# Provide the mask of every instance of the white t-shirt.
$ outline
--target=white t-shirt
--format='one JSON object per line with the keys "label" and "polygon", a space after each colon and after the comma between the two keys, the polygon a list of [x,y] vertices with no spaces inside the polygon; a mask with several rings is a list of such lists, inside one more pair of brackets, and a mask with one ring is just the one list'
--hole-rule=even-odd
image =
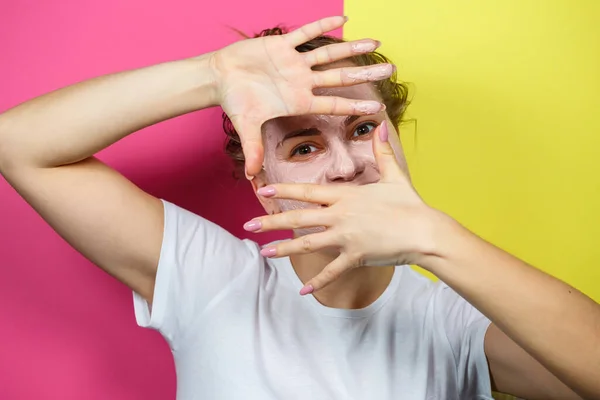
{"label": "white t-shirt", "polygon": [[302,297],[298,293],[302,285],[288,258],[265,259],[259,255],[259,246],[251,241],[238,239],[213,223],[163,200],[165,211],[165,228],[151,312],[144,299],[134,293],[135,314],[139,326],[157,329],[170,344],[175,361],[177,377],[177,399],[227,400],[360,399],[444,400],[491,399],[490,378],[482,342],[490,321],[446,285],[432,282],[406,266],[396,267],[391,283],[375,302],[363,309],[336,309],[324,306],[311,295]]}

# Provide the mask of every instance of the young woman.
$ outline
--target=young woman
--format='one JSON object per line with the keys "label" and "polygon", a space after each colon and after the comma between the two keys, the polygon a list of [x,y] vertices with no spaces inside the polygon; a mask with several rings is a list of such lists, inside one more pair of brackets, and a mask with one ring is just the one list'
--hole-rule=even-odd
{"label": "young woman", "polygon": [[[479,239],[445,214],[426,205],[411,186],[395,130],[405,108],[405,93],[393,78],[393,67],[373,53],[379,44],[371,39],[344,43],[322,35],[344,24],[345,18],[332,16],[291,32],[245,40],[209,54],[94,79],[53,92],[9,110],[0,116],[0,172],[31,206],[80,253],[133,289],[137,323],[159,330],[171,346],[176,363],[179,399],[491,399],[491,388],[532,399],[600,398],[600,306],[573,288]],[[188,112],[219,105],[228,116],[229,150],[242,165],[267,214],[244,225],[250,231],[294,229],[295,239],[259,248],[254,242],[239,240],[203,218],[147,194],[93,157],[96,152],[144,127]],[[433,283],[412,271],[407,264],[418,264],[446,283]]]}

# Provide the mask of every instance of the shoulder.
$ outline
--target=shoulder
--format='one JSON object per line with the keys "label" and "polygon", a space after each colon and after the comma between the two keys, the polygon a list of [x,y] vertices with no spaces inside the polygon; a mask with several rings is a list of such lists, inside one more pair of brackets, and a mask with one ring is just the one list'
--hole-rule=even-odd
{"label": "shoulder", "polygon": [[207,307],[218,300],[231,289],[232,285],[244,278],[249,282],[252,278],[256,281],[260,278],[262,261],[257,243],[237,238],[226,230],[212,222],[194,213],[162,199],[164,207],[164,229],[151,310],[143,299],[137,295],[134,296],[136,316],[139,325],[159,330],[172,346],[176,346],[182,336],[199,324]]}
{"label": "shoulder", "polygon": [[442,326],[449,330],[464,329],[473,322],[486,319],[479,311],[444,282],[439,280],[435,281],[430,279],[409,266],[398,267],[401,273],[396,294],[396,302],[410,305],[413,317],[423,317],[431,320],[435,325]]}
{"label": "shoulder", "polygon": [[445,354],[454,361],[458,388],[461,398],[489,398],[490,394],[489,374],[484,349],[484,337],[490,322],[485,316],[444,282],[432,280],[409,267],[403,267],[401,280],[397,293],[396,306],[399,311],[397,316],[402,322],[401,326],[410,326],[421,341],[429,345],[431,351],[439,356]]}
{"label": "shoulder", "polygon": [[234,251],[245,253],[245,255],[258,254],[258,246],[255,242],[238,238],[222,227],[203,217],[177,205],[165,200],[161,200],[164,206],[164,217],[163,250],[167,250],[171,247],[182,250],[188,253],[200,252],[204,255],[217,255],[219,251],[223,251],[228,254]]}
{"label": "shoulder", "polygon": [[187,289],[193,294],[201,288],[204,294],[194,294],[194,297],[209,297],[226,288],[238,278],[261,270],[256,267],[262,264],[259,245],[253,241],[240,239],[216,224],[188,210],[163,200],[165,207],[165,226],[157,278],[166,277],[163,281],[179,282],[175,285],[181,293]]}

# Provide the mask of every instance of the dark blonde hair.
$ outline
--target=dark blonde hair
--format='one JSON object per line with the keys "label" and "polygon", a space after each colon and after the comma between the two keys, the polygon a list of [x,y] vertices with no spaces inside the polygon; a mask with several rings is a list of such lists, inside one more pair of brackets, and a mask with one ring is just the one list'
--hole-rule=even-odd
{"label": "dark blonde hair", "polygon": [[[382,102],[386,105],[386,111],[390,120],[397,129],[403,119],[405,110],[408,105],[408,87],[404,82],[397,82],[396,71],[390,78],[373,83],[381,97]],[[242,149],[240,138],[228,116],[223,112],[223,129],[226,135],[225,150],[226,154],[233,160],[235,167],[234,177],[243,176],[244,164],[245,161]],[[350,57],[346,60],[358,66],[366,66],[384,63],[390,63],[389,59],[383,55],[377,52],[362,54]],[[330,36],[323,35],[309,41],[295,48],[299,52],[307,52],[328,45],[345,42],[345,40]],[[276,28],[267,29],[254,36],[255,38],[268,36],[283,35],[289,31],[281,27],[274,27]]]}

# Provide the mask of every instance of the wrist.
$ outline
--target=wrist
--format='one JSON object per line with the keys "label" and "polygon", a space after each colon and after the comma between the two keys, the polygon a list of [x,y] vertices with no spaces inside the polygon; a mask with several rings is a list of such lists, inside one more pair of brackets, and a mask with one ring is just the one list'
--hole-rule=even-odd
{"label": "wrist", "polygon": [[210,52],[196,57],[180,60],[185,66],[186,71],[187,87],[195,102],[195,109],[200,109],[207,108],[219,105],[218,92],[218,82],[213,60],[214,52]]}
{"label": "wrist", "polygon": [[459,223],[447,214],[435,209],[430,209],[427,220],[425,224],[427,234],[424,244],[420,250],[415,264],[423,268],[432,273],[436,274],[436,268],[451,258],[456,250],[460,247],[460,242],[464,240],[469,232]]}

